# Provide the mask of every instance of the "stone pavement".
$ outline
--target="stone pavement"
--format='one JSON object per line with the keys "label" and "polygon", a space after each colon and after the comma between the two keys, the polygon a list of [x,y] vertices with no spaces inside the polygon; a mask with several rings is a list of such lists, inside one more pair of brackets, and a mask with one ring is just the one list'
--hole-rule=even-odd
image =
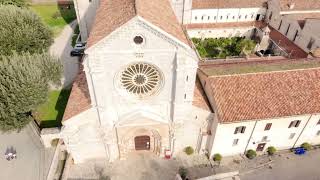
{"label": "stone pavement", "polygon": [[[46,179],[47,172],[49,167],[53,153],[53,149],[49,149],[45,150],[41,143],[40,138],[37,133],[30,124],[19,132],[4,133],[0,134],[0,149],[1,153],[0,162],[0,170],[1,168],[0,179],[3,180],[42,180]],[[10,161],[7,161],[4,156],[6,149],[12,146],[16,150],[17,154],[17,158]]]}
{"label": "stone pavement", "polygon": [[251,170],[245,170],[240,172],[241,180],[287,180],[320,180],[320,173],[319,169],[320,165],[320,149],[307,152],[307,154],[300,156],[296,155],[291,152],[275,156],[271,158],[272,162],[271,164],[272,170],[267,166]]}
{"label": "stone pavement", "polygon": [[54,55],[59,58],[62,62],[64,67],[64,71],[63,86],[66,87],[70,86],[78,73],[79,68],[79,64],[78,57],[72,57],[71,58],[70,53],[73,48],[71,44],[72,39],[73,31],[77,24],[76,20],[66,26],[57,38],[56,37],[53,44],[50,48],[50,53]]}

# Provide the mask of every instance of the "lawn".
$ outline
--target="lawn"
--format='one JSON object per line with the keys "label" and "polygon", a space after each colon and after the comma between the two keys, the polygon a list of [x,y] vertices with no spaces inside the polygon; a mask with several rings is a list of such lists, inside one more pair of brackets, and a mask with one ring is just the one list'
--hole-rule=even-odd
{"label": "lawn", "polygon": [[203,39],[197,38],[192,38],[192,40],[199,54],[202,58],[223,58],[235,56],[243,56],[247,54],[251,54],[254,49],[256,44],[255,41],[241,37],[232,37],[230,38],[207,38]]}
{"label": "lawn", "polygon": [[64,7],[60,7],[56,4],[43,4],[39,5],[31,5],[31,9],[36,12],[49,27],[53,32],[56,37],[60,32],[61,32],[65,25],[69,24],[70,23],[74,20],[76,19],[76,14],[73,6],[72,5],[70,9]]}
{"label": "lawn", "polygon": [[273,63],[264,64],[260,64],[258,63],[254,64],[238,65],[240,64],[234,65],[219,66],[207,68],[202,68],[203,71],[210,76],[221,75],[244,74],[249,73],[267,72],[274,71],[282,71],[286,70],[303,69],[320,67],[320,61],[312,60],[307,60],[301,61],[295,60],[297,61],[290,60],[292,61],[288,61]]}
{"label": "lawn", "polygon": [[47,101],[43,104],[38,107],[35,113],[36,119],[40,124],[41,127],[54,127],[61,126],[61,121],[63,117],[64,111],[66,107],[70,93],[70,89],[64,89],[62,90],[53,90],[49,92],[49,95]]}

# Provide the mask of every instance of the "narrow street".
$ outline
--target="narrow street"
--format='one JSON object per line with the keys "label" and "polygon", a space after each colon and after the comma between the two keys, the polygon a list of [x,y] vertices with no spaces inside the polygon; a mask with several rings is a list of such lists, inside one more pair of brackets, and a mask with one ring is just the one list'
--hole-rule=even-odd
{"label": "narrow street", "polygon": [[50,48],[50,52],[53,56],[54,55],[60,59],[64,67],[63,83],[63,87],[67,87],[71,85],[78,72],[79,65],[78,58],[79,57],[72,57],[70,56],[70,52],[73,48],[71,44],[72,37],[74,29],[75,28],[77,24],[76,20],[71,23],[65,27],[59,36],[55,38],[53,45]]}

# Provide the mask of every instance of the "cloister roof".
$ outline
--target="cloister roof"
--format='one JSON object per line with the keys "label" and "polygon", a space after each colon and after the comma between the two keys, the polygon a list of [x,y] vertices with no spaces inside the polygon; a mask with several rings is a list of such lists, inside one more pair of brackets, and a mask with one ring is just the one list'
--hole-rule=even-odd
{"label": "cloister roof", "polygon": [[268,1],[266,0],[193,0],[192,3],[192,8],[195,9],[208,9],[227,8],[244,8],[259,7],[263,7],[264,3]]}
{"label": "cloister roof", "polygon": [[311,68],[309,69],[295,70],[276,72],[269,72],[237,75],[213,76],[206,78],[207,86],[210,86],[210,92],[206,92],[207,96],[211,96],[214,102],[209,102],[215,106],[215,111],[218,115],[219,121],[222,123],[227,123],[253,120],[257,120],[307,114],[320,113],[320,68]]}

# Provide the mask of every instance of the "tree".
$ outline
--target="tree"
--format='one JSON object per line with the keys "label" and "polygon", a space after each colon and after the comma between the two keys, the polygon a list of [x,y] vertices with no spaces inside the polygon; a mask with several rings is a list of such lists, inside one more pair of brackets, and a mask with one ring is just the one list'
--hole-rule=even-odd
{"label": "tree", "polygon": [[18,53],[27,52],[32,53],[40,53],[44,50],[47,50],[53,41],[52,37],[52,33],[47,26],[45,26],[39,17],[34,13],[32,11],[25,8],[20,8],[11,5],[5,6],[0,5],[0,55],[12,55],[14,51]]}
{"label": "tree", "polygon": [[25,0],[0,0],[0,4],[7,5],[14,5],[19,7],[23,7],[27,6],[27,4]]}
{"label": "tree", "polygon": [[250,54],[254,49],[256,44],[255,43],[253,40],[248,39],[244,39],[238,43],[236,47],[237,51],[240,52],[241,52],[246,55]]}
{"label": "tree", "polygon": [[50,83],[59,85],[62,72],[62,66],[59,60],[45,53],[41,54],[32,54],[27,53],[20,55],[15,53],[11,56],[1,56],[0,59],[0,130],[7,131],[23,128],[32,118],[31,112],[39,105],[43,103],[47,98]]}

